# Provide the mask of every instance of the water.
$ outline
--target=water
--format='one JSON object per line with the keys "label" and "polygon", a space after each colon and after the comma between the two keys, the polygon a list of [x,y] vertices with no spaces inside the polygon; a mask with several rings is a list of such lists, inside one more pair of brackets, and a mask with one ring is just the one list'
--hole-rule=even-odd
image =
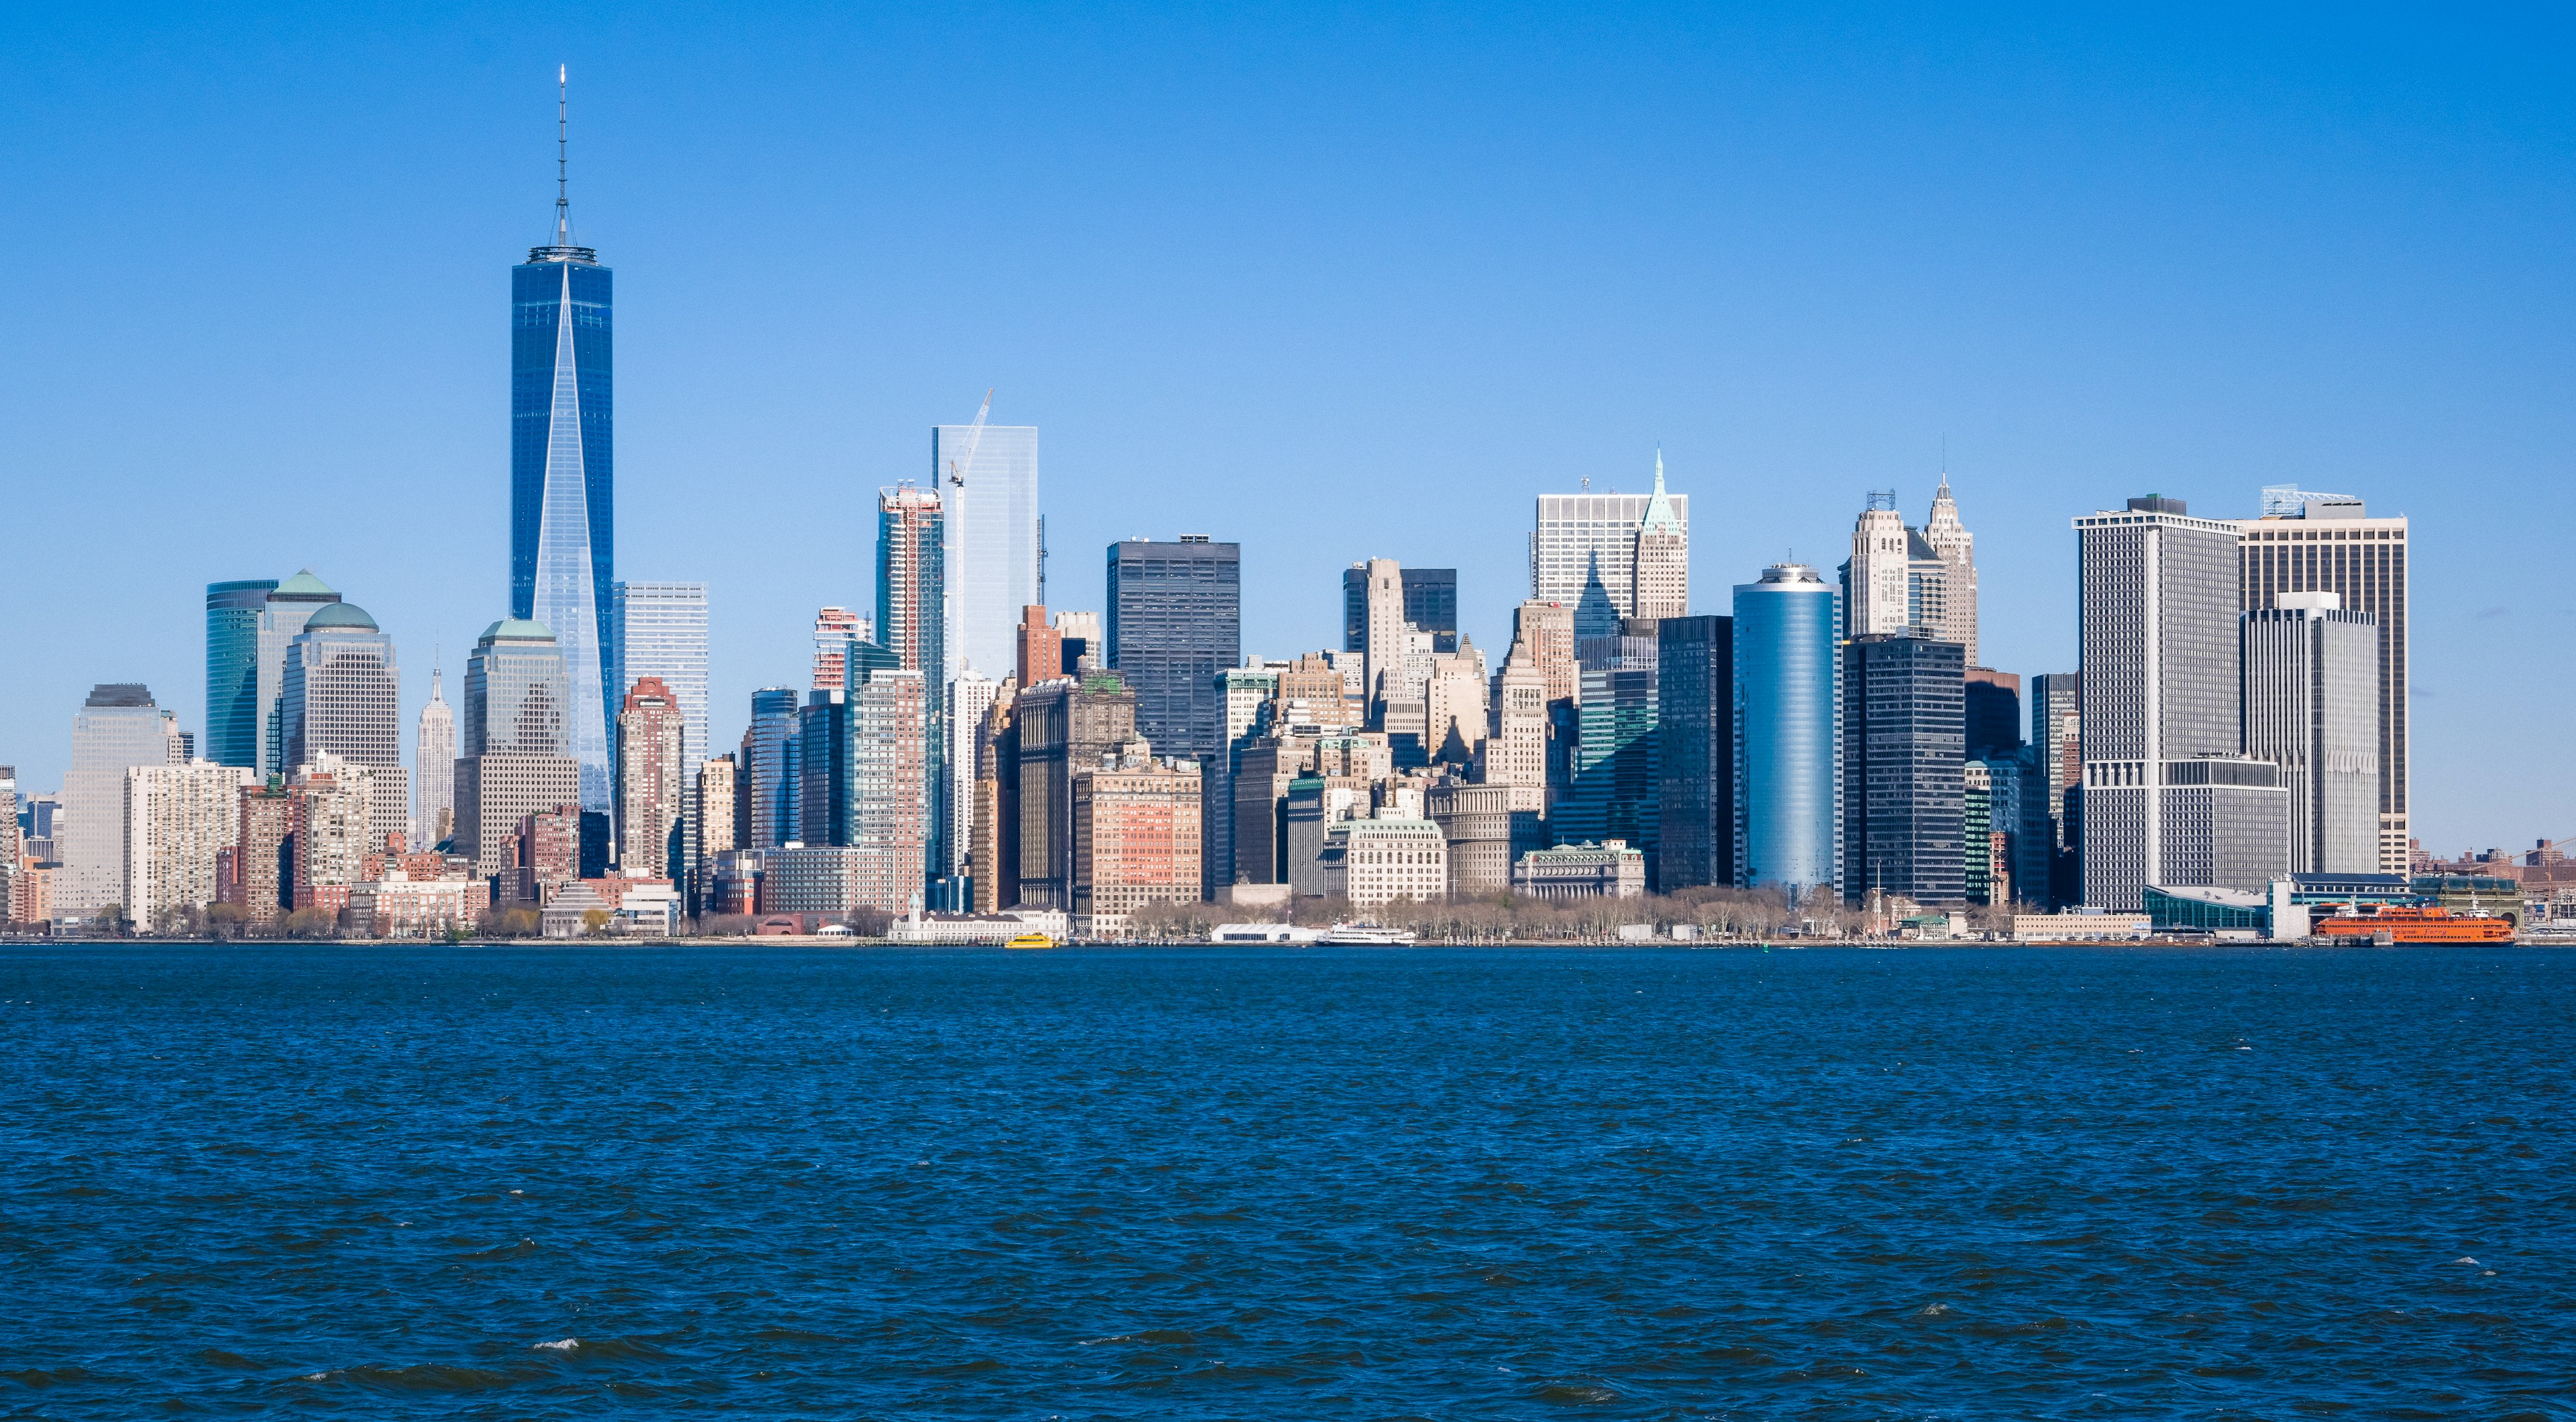
{"label": "water", "polygon": [[106,1418],[175,1413],[550,1418],[605,1414],[979,1418],[2576,1417],[2576,1214],[2568,1107],[2576,954],[2535,951],[873,951],[78,947],[0,952],[0,1418]]}

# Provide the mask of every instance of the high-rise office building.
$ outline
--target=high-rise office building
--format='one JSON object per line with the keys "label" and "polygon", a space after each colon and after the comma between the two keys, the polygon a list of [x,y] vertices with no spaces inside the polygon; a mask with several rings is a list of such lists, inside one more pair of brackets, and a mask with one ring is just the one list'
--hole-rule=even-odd
{"label": "high-rise office building", "polygon": [[260,630],[270,594],[279,588],[276,579],[215,582],[206,589],[206,721],[204,757],[218,764],[258,768],[264,708],[259,698]]}
{"label": "high-rise office building", "polygon": [[1379,681],[1390,663],[1404,655],[1403,635],[1407,628],[1402,568],[1395,560],[1379,558],[1356,562],[1344,571],[1344,651],[1360,654],[1364,696],[1373,703],[1382,695]]}
{"label": "high-rise office building", "polygon": [[1073,775],[1070,805],[1073,831],[1071,912],[1077,932],[1108,937],[1125,931],[1134,912],[1148,903],[1199,901],[1203,884],[1201,816],[1204,804],[1199,764],[1150,755],[1132,742],[1116,760],[1079,769]]}
{"label": "high-rise office building", "polygon": [[183,764],[186,760],[173,714],[157,707],[147,687],[140,684],[98,684],[74,718],[70,766],[65,776],[56,852],[63,869],[53,888],[53,913],[65,918],[85,918],[119,899],[123,889],[126,818],[124,807],[126,770],[136,766]]}
{"label": "high-rise office building", "polygon": [[1733,624],[1731,617],[1702,615],[1662,619],[1658,639],[1657,753],[1658,849],[1656,891],[1669,894],[1684,888],[1733,884],[1735,867]]}
{"label": "high-rise office building", "polygon": [[973,835],[974,785],[983,768],[979,759],[980,728],[997,695],[1000,683],[969,667],[960,671],[945,692],[942,742],[946,757],[944,789],[936,803],[943,822],[939,837],[947,859],[930,866],[932,878],[950,881],[937,906],[950,911],[966,911],[971,890],[963,881],[969,873]]}
{"label": "high-rise office building", "polygon": [[1662,456],[1658,450],[1653,489],[1641,520],[1634,558],[1631,618],[1652,621],[1688,615],[1688,542],[1686,522],[1665,489]]}
{"label": "high-rise office building", "polygon": [[574,244],[567,198],[560,174],[554,240],[530,249],[527,260],[512,269],[511,500],[511,616],[550,628],[564,669],[560,715],[569,752],[578,764],[583,809],[603,814],[612,810],[614,773],[608,718],[623,689],[612,686],[614,548],[612,270],[598,263],[596,249]]}
{"label": "high-rise office building", "polygon": [[566,709],[578,693],[547,627],[524,619],[504,619],[486,628],[469,658],[466,676],[462,754],[456,763],[455,851],[473,861],[476,874],[490,876],[513,867],[516,830],[526,816],[581,802],[580,764],[571,754]]}
{"label": "high-rise office building", "polygon": [[374,836],[373,827],[379,817],[377,769],[326,750],[301,765],[288,787],[292,822],[290,906],[295,909],[319,909],[332,914],[347,906],[351,887],[367,877],[363,865],[369,855],[384,852],[387,844]]}
{"label": "high-rise office building", "polygon": [[1631,619],[1609,650],[1583,669],[1566,790],[1550,814],[1550,833],[1558,844],[1596,843],[1615,838],[1645,854],[1649,882],[1654,882],[1659,853],[1659,620]]}
{"label": "high-rise office building", "polygon": [[1018,870],[1019,796],[1016,718],[1017,678],[1010,678],[997,686],[993,703],[977,730],[977,777],[974,788],[971,857],[972,910],[978,913],[994,912],[1019,903]]}
{"label": "high-rise office building", "polygon": [[256,677],[260,724],[258,768],[263,776],[291,774],[295,765],[287,756],[283,687],[288,650],[308,619],[323,607],[340,602],[340,595],[323,582],[307,567],[270,591],[259,623]]}
{"label": "high-rise office building", "polygon": [[1015,665],[1016,632],[1024,607],[1045,601],[1040,586],[1038,427],[987,425],[978,433],[969,425],[939,425],[932,429],[932,474],[928,486],[944,505],[942,554],[948,629],[944,642],[947,665],[931,670],[943,681],[953,680],[968,666],[997,679]]}
{"label": "high-rise office building", "polygon": [[1064,674],[1063,635],[1050,623],[1044,604],[1032,604],[1022,609],[1022,619],[1016,630],[1016,683],[1024,689]]}
{"label": "high-rise office building", "polygon": [[1400,573],[1403,621],[1433,636],[1433,651],[1444,656],[1459,651],[1459,638],[1456,569],[1447,568],[1403,568]]}
{"label": "high-rise office building", "polygon": [[1969,666],[1976,666],[1978,602],[1973,535],[1963,527],[1945,477],[1937,490],[1927,523],[1919,529],[1906,526],[1896,509],[1894,491],[1872,491],[1855,525],[1851,556],[1841,567],[1847,636],[1886,633],[1961,644]]}
{"label": "high-rise office building", "polygon": [[1434,653],[1455,653],[1459,636],[1455,569],[1402,568],[1392,559],[1373,559],[1357,562],[1344,571],[1344,651],[1367,654],[1372,645],[1392,646],[1405,625],[1433,635]]}
{"label": "high-rise office building", "polygon": [[1986,846],[1964,846],[1963,762],[1965,745],[1962,650],[1956,643],[1871,632],[1851,639],[1842,648],[1842,888],[1848,903],[1861,904],[1872,889],[1904,896],[1923,904],[1953,904],[1964,898],[1964,856]]}
{"label": "high-rise office building", "polygon": [[1779,564],[1765,569],[1756,583],[1734,586],[1733,621],[1735,740],[1735,882],[1742,887],[1780,886],[1796,899],[1815,889],[1836,887],[1840,867],[1839,836],[1838,633],[1841,620],[1838,592],[1804,564]]}
{"label": "high-rise office building", "polygon": [[2242,612],[2244,738],[2246,754],[2280,766],[2289,797],[2289,863],[2291,873],[2379,873],[2379,637],[2370,614],[2342,609],[2339,594],[2319,591],[2277,593],[2271,607]]}
{"label": "high-rise office building", "polygon": [[414,816],[411,842],[417,849],[433,849],[450,839],[454,832],[454,766],[458,748],[457,731],[452,709],[443,699],[443,673],[434,661],[432,692],[417,721],[413,779]]}
{"label": "high-rise office building", "polygon": [[688,899],[693,913],[717,911],[708,906],[708,892],[717,856],[728,854],[742,847],[737,837],[737,763],[733,752],[706,760],[696,768],[692,822],[696,825],[695,861],[689,866],[692,876]]}
{"label": "high-rise office building", "polygon": [[399,728],[399,671],[392,641],[362,608],[344,601],[317,607],[287,650],[281,699],[287,764],[301,768],[325,750],[375,769],[370,850],[381,848],[387,835],[406,833],[410,827],[408,780],[401,763]]}
{"label": "high-rise office building", "polygon": [[612,649],[617,669],[612,682],[620,697],[646,676],[664,683],[680,708],[684,726],[683,765],[694,768],[710,754],[708,686],[708,617],[706,584],[699,582],[653,582],[619,579],[612,586]]}
{"label": "high-rise office building", "polygon": [[853,641],[868,642],[876,639],[875,627],[868,617],[839,606],[827,606],[818,610],[813,629],[814,652],[811,688],[824,690],[845,688],[849,681],[846,654],[847,645]]}
{"label": "high-rise office building", "polygon": [[2021,677],[2016,674],[1968,664],[1964,674],[1966,754],[1971,759],[2007,758],[2017,753],[2022,744]]}
{"label": "high-rise office building", "polygon": [[921,902],[926,883],[932,832],[933,762],[926,749],[933,724],[927,676],[917,669],[874,669],[851,695],[853,703],[850,738],[852,808],[847,819],[850,845],[862,852],[854,871],[858,901],[899,914]]}
{"label": "high-rise office building", "polygon": [[2037,749],[2044,772],[2045,812],[2053,828],[2052,839],[2054,848],[2070,848],[2063,836],[2064,799],[2067,792],[2081,782],[2081,715],[2080,676],[2075,673],[2046,673],[2032,678],[2031,711],[2032,744]]}
{"label": "high-rise office building", "polygon": [[271,926],[292,903],[295,799],[282,779],[242,784],[237,793],[237,822],[227,874],[219,885],[220,897],[240,910],[246,925]]}
{"label": "high-rise office building", "polygon": [[1115,672],[1102,672],[1077,680],[1060,679],[1023,690],[1013,704],[1013,718],[1018,744],[1018,903],[1032,908],[1072,909],[1073,863],[1072,776],[1138,738],[1138,697]]}
{"label": "high-rise office building", "polygon": [[2078,516],[2081,682],[2083,892],[2088,905],[2137,912],[2148,887],[2211,886],[2259,890],[2287,866],[2288,806],[2277,765],[2243,757],[2237,597],[2238,528],[2227,521],[2189,517],[2184,501],[2152,495],[2128,500],[2126,509]]}
{"label": "high-rise office building", "polygon": [[1663,487],[1660,454],[1653,489],[1644,494],[1539,495],[1531,544],[1532,599],[1573,608],[1576,638],[1615,637],[1621,619],[1638,615],[1640,539],[1652,526],[1658,542],[1647,552],[1648,594],[1658,607],[1687,611],[1688,495],[1668,495]]}
{"label": "high-rise office building", "polygon": [[2281,485],[2264,488],[2261,518],[2234,522],[2238,532],[2238,605],[2241,611],[2274,607],[2280,593],[2334,592],[2344,610],[2371,616],[2378,637],[2378,873],[2409,874],[2410,786],[2409,520],[2403,516],[2370,518],[2362,499]]}
{"label": "high-rise office building", "polygon": [[1239,545],[1186,534],[1170,544],[1134,538],[1110,545],[1107,554],[1107,666],[1118,671],[1134,695],[1136,729],[1161,756],[1209,761],[1224,751],[1224,709],[1215,675],[1240,663]]}
{"label": "high-rise office building", "polygon": [[1973,536],[1962,524],[1945,475],[1941,480],[1921,535],[1944,570],[1942,593],[1938,609],[1928,609],[1920,618],[1929,637],[1961,645],[1967,666],[1979,666],[1979,595]]}
{"label": "high-rise office building", "polygon": [[1203,841],[1201,856],[1205,896],[1213,898],[1217,890],[1235,884],[1233,803],[1234,779],[1246,744],[1270,718],[1279,695],[1281,671],[1256,659],[1218,673],[1218,690],[1224,713],[1224,750],[1202,764],[1201,789],[1204,802],[1200,818]]}
{"label": "high-rise office building", "polygon": [[793,687],[769,687],[752,692],[749,721],[742,748],[741,779],[744,816],[736,831],[743,848],[769,850],[801,838],[799,810],[795,798],[801,756],[796,744],[799,722],[798,694]]}
{"label": "high-rise office building", "polygon": [[137,765],[126,769],[121,812],[125,822],[119,900],[134,923],[151,928],[165,911],[203,909],[217,900],[218,854],[235,847],[239,826],[239,797],[255,771],[198,760],[185,764]]}
{"label": "high-rise office building", "polygon": [[679,829],[687,815],[690,786],[684,755],[686,719],[675,692],[655,676],[639,678],[626,693],[620,709],[617,740],[619,756],[618,830],[619,864],[626,877],[685,879],[686,845]]}
{"label": "high-rise office building", "polygon": [[925,721],[921,729],[927,810],[925,863],[944,879],[951,871],[952,851],[948,835],[947,725],[944,706],[951,664],[946,641],[949,621],[942,494],[906,484],[879,490],[878,586],[877,627],[879,644],[893,654],[897,668],[920,672]]}

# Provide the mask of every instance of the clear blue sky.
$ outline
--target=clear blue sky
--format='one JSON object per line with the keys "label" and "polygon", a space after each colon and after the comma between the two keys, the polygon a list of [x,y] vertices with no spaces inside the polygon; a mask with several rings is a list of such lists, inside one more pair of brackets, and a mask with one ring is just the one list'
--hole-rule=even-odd
{"label": "clear blue sky", "polygon": [[2576,763],[2566,751],[2576,324],[2576,105],[2565,11],[2017,14],[1563,6],[617,10],[566,4],[453,9],[13,6],[0,24],[0,477],[7,557],[0,751],[35,789],[60,783],[72,711],[95,680],[143,680],[194,729],[202,723],[202,585],[313,567],[401,639],[408,729],[438,641],[450,667],[506,600],[506,276],[549,220],[555,64],[572,67],[577,234],[618,270],[619,570],[712,584],[717,745],[731,744],[753,686],[801,678],[816,604],[873,605],[872,490],[924,470],[929,424],[964,420],[993,385],[998,421],[1040,424],[1057,604],[1096,607],[1102,546],[1127,533],[1205,532],[1244,543],[1246,650],[1281,656],[1338,640],[1338,569],[1371,554],[1457,568],[1467,630],[1498,650],[1524,587],[1531,496],[1576,484],[1643,488],[1657,443],[1694,507],[1694,602],[1703,610],[1783,553],[1838,562],[1864,489],[1894,486],[1919,521],[1946,437],[1953,488],[1980,543],[1988,662],[2024,674],[2074,666],[2072,515],[2151,489],[2241,515],[2264,482],[2301,481],[2416,518],[2417,826],[2440,851],[2576,833]]}

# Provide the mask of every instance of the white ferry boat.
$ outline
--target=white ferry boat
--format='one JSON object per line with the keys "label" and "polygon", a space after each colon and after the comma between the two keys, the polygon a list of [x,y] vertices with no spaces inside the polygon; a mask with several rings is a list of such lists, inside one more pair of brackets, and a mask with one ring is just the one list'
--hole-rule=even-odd
{"label": "white ferry boat", "polygon": [[1316,941],[1323,946],[1411,946],[1418,940],[1412,931],[1384,928],[1365,924],[1336,924]]}

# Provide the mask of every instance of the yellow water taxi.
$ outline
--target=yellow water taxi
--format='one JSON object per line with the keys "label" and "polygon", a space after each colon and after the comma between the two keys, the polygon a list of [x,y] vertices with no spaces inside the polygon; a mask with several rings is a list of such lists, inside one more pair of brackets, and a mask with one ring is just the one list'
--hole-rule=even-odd
{"label": "yellow water taxi", "polygon": [[1058,945],[1050,935],[1040,932],[1029,932],[1016,935],[1007,940],[1004,946],[1010,949],[1050,949]]}

